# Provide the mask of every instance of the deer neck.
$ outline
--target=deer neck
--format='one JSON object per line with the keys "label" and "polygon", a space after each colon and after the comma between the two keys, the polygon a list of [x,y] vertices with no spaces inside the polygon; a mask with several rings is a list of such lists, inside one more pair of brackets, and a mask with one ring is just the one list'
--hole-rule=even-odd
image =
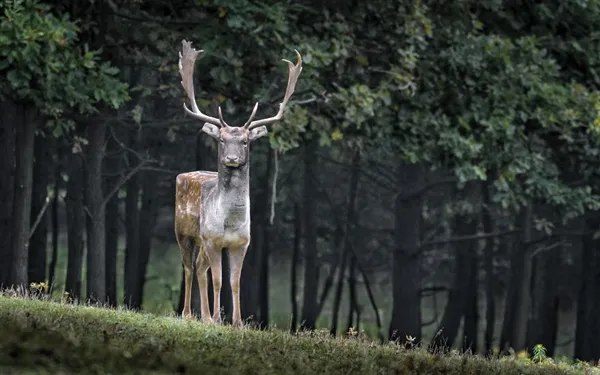
{"label": "deer neck", "polygon": [[219,206],[224,217],[225,229],[234,230],[238,229],[245,225],[249,219],[249,166],[247,164],[237,168],[233,169],[223,166],[219,166],[218,175],[218,188],[217,186]]}

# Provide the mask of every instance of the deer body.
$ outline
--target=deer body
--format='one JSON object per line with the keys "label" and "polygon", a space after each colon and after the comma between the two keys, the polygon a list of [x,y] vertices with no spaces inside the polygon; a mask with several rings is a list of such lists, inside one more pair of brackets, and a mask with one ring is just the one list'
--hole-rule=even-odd
{"label": "deer body", "polygon": [[[250,220],[249,165],[250,153],[249,144],[268,133],[266,125],[281,120],[285,106],[293,92],[298,77],[302,69],[299,53],[297,66],[286,60],[290,73],[286,93],[277,113],[274,117],[253,121],[258,105],[256,104],[250,117],[244,126],[236,127],[229,126],[224,120],[219,106],[219,118],[207,116],[199,110],[195,101],[193,85],[193,73],[195,60],[201,52],[191,48],[191,43],[184,40],[179,65],[183,86],[191,103],[192,111],[184,104],[186,112],[200,120],[205,121],[202,130],[219,142],[218,151],[218,172],[196,171],[179,174],[176,180],[175,221],[174,225],[177,242],[181,250],[185,281],[183,316],[187,318],[191,317],[191,290],[194,264],[200,291],[202,320],[209,322],[220,322],[220,294],[222,282],[221,259],[222,248],[229,248],[230,267],[231,271],[230,278],[233,301],[233,325],[242,326],[239,295],[241,270],[246,252],[250,242]],[[208,305],[208,296],[206,272],[211,267],[214,293],[213,314],[212,319]],[[194,260],[194,247],[198,250]]]}

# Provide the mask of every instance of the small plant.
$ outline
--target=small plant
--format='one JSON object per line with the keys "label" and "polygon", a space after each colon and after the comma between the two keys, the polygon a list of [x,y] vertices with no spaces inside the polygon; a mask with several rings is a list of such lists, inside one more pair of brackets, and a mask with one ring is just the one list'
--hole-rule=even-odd
{"label": "small plant", "polygon": [[538,344],[533,347],[533,355],[531,359],[532,361],[536,363],[540,363],[546,361],[548,358],[546,354],[546,349],[542,344]]}

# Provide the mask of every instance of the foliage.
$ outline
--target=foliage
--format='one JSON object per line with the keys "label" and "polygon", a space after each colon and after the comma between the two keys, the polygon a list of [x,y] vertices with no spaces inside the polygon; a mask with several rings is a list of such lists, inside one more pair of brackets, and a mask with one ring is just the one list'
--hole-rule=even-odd
{"label": "foliage", "polygon": [[78,38],[79,28],[65,14],[55,15],[48,6],[35,0],[3,0],[0,5],[3,16],[0,22],[0,70],[7,79],[0,82],[0,92],[1,96],[34,103],[49,119],[55,135],[60,135],[73,125],[68,119],[70,113],[98,113],[98,106],[107,105],[117,109],[128,97],[127,86],[117,78],[118,70],[109,63],[100,60],[100,51],[89,50],[86,43],[81,49]]}
{"label": "foliage", "polygon": [[419,374],[430,373],[461,374],[481,373],[492,374],[574,374],[595,373],[590,366],[546,363],[537,366],[526,360],[487,360],[481,357],[454,353],[440,356],[431,354],[422,349],[408,350],[394,344],[378,345],[354,335],[344,338],[332,339],[327,331],[292,335],[285,332],[267,331],[239,331],[226,326],[208,326],[198,322],[183,321],[174,317],[161,317],[125,311],[62,304],[4,296],[0,296],[0,327],[3,333],[0,339],[0,366],[41,371],[83,371],[94,373],[133,373],[141,371],[156,373],[188,373],[221,372],[277,374],[282,373],[346,373],[350,371],[364,373],[408,373]]}

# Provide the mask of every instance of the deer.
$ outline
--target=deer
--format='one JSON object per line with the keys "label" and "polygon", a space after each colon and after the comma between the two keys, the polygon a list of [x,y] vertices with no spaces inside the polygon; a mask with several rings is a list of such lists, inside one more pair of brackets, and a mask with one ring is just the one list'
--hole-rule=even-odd
{"label": "deer", "polygon": [[[297,63],[282,59],[289,67],[288,83],[276,116],[254,120],[259,102],[256,103],[247,121],[241,126],[231,126],[224,120],[220,105],[218,109],[218,117],[212,117],[200,111],[195,100],[193,78],[196,60],[204,51],[193,48],[192,43],[184,39],[179,54],[179,72],[181,76],[181,83],[189,101],[191,109],[183,101],[184,112],[204,123],[201,130],[217,141],[218,171],[194,171],[177,174],[176,179],[176,188],[174,228],[177,242],[180,249],[184,271],[184,304],[182,314],[183,319],[194,319],[191,313],[191,294],[194,264],[199,288],[201,307],[201,322],[221,324],[220,295],[222,283],[222,249],[229,248],[230,278],[233,311],[231,324],[238,329],[243,326],[240,308],[240,277],[245,256],[250,243],[250,144],[268,134],[267,126],[283,119],[285,108],[295,89],[296,83],[302,70],[302,57],[296,49]],[[210,267],[212,275],[213,293],[213,314],[211,318],[208,302],[207,272]]]}

